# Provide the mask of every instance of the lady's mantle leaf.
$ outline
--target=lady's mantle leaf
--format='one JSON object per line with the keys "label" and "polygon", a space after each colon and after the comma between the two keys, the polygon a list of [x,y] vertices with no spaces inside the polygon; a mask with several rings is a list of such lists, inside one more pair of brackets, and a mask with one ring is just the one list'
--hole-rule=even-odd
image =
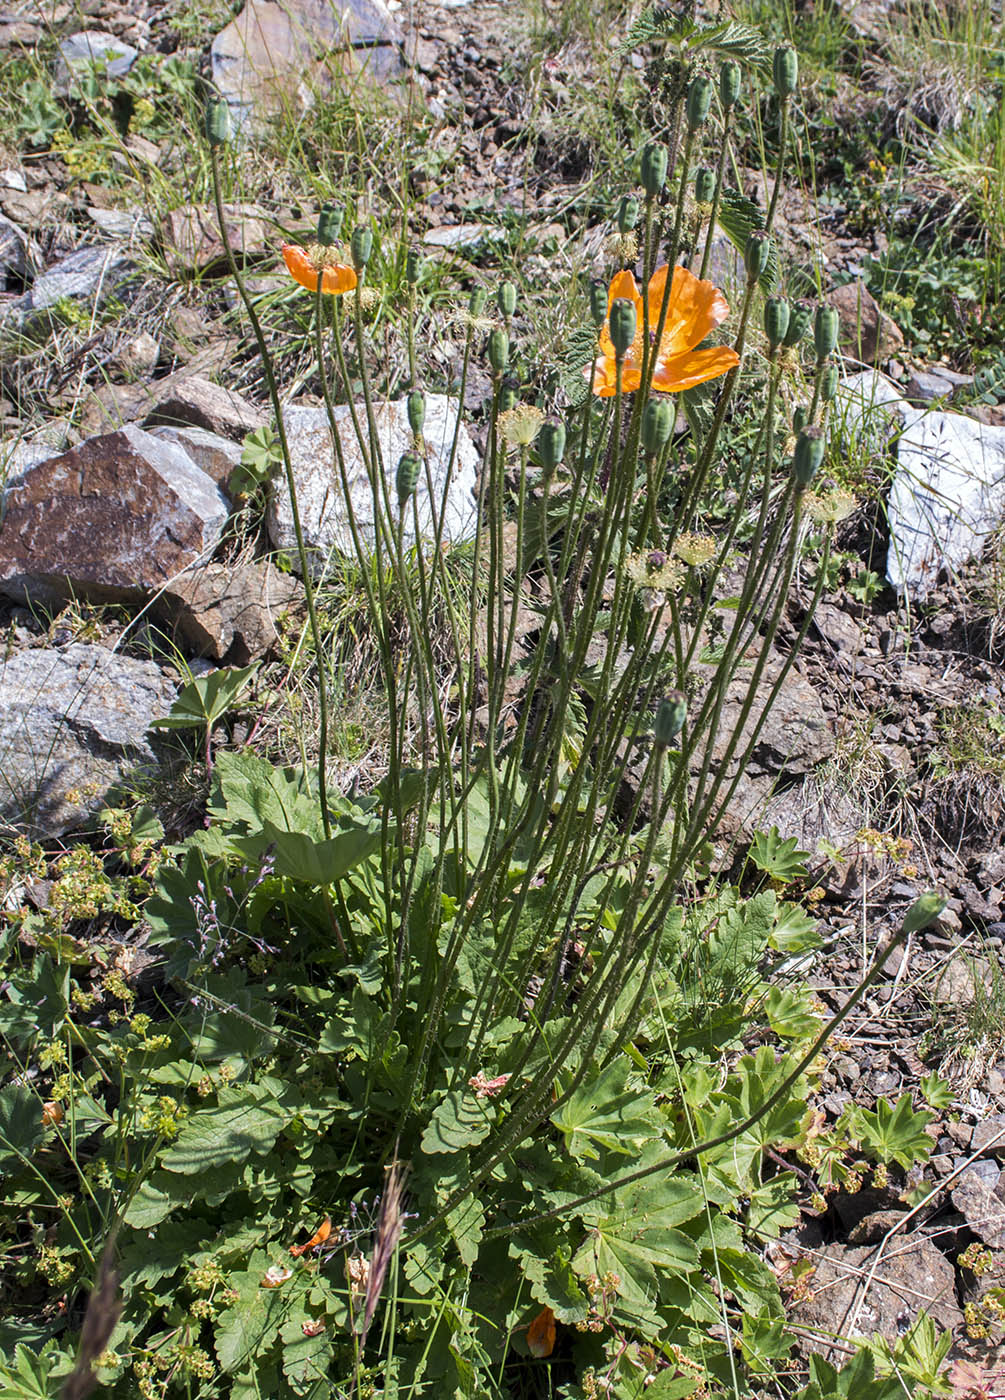
{"label": "lady's mantle leaf", "polygon": [[177,1139],[162,1156],[161,1165],[166,1171],[188,1175],[210,1171],[226,1163],[244,1161],[252,1154],[263,1156],[272,1148],[280,1132],[297,1110],[296,1096],[286,1090],[278,1097],[274,1086],[265,1083],[223,1086],[219,1092],[217,1105],[198,1111],[185,1122]]}
{"label": "lady's mantle leaf", "polygon": [[626,1060],[618,1058],[598,1076],[583,1083],[566,1104],[552,1116],[552,1122],[564,1134],[568,1151],[579,1160],[598,1159],[597,1147],[627,1154],[637,1150],[642,1143],[659,1135],[660,1127],[651,1093],[628,1088],[628,1080],[631,1069]]}
{"label": "lady's mantle leaf", "polygon": [[451,1090],[437,1106],[423,1135],[421,1143],[422,1152],[429,1154],[451,1153],[477,1145],[487,1137],[493,1125],[494,1114],[489,1101],[478,1100],[473,1092],[466,1090]]}

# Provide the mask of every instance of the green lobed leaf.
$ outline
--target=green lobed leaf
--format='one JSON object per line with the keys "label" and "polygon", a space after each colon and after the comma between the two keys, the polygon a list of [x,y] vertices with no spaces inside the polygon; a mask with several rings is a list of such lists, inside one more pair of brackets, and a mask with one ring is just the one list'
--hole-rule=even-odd
{"label": "green lobed leaf", "polygon": [[436,1107],[424,1132],[421,1141],[422,1151],[430,1155],[456,1152],[476,1145],[484,1140],[491,1131],[496,1116],[489,1099],[477,1099],[472,1090],[466,1088],[449,1091]]}
{"label": "green lobed leaf", "polygon": [[659,1135],[662,1125],[650,1091],[628,1087],[633,1067],[620,1055],[598,1076],[586,1079],[567,1102],[551,1116],[551,1122],[563,1133],[569,1153],[579,1160],[597,1160],[600,1148],[626,1154],[637,1151],[641,1145]]}
{"label": "green lobed leaf", "polygon": [[244,1161],[253,1155],[263,1156],[273,1147],[280,1132],[295,1114],[299,1097],[290,1085],[278,1095],[274,1083],[264,1082],[260,1084],[234,1084],[221,1086],[217,1104],[199,1110],[184,1123],[178,1136],[163,1154],[160,1164],[165,1171],[185,1175],[210,1172],[223,1165]]}
{"label": "green lobed leaf", "polygon": [[8,1175],[18,1172],[31,1157],[46,1135],[46,1130],[42,1123],[42,1104],[39,1096],[25,1085],[14,1083],[0,1090],[0,1173]]}

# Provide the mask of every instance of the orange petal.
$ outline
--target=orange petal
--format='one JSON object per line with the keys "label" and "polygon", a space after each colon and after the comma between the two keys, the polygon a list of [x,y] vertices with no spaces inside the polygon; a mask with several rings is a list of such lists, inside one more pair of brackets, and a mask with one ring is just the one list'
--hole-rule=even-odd
{"label": "orange petal", "polygon": [[[583,374],[592,380],[591,387],[594,395],[600,397],[614,397],[617,391],[616,368],[615,358],[601,355],[596,359],[592,368],[587,366]],[[641,381],[641,369],[628,355],[622,367],[622,393],[630,393],[638,389]]]}
{"label": "orange petal", "polygon": [[739,358],[735,351],[728,347],[712,347],[699,351],[684,352],[659,362],[653,375],[652,389],[664,392],[678,392],[725,374],[739,364]]}
{"label": "orange petal", "polygon": [[[699,279],[683,267],[677,266],[674,270],[660,352],[661,360],[692,349],[728,317],[729,307],[721,291],[711,282]],[[668,269],[665,265],[656,270],[649,282],[648,297],[650,323],[653,328],[657,325],[665,289]]]}
{"label": "orange petal", "polygon": [[[289,272],[300,285],[313,292],[317,291],[318,273],[309,260],[303,248],[293,245],[282,245],[282,255]],[[328,294],[339,294],[352,289],[357,285],[357,277],[353,268],[347,265],[337,264],[322,273],[321,292]]]}
{"label": "orange petal", "polygon": [[299,1257],[313,1249],[327,1240],[331,1232],[332,1224],[330,1216],[326,1216],[316,1232],[306,1244],[292,1246],[289,1251],[291,1257]]}
{"label": "orange petal", "polygon": [[608,310],[609,316],[611,306],[616,299],[625,299],[633,301],[636,305],[641,319],[641,295],[633,274],[627,269],[618,272],[611,281],[609,289]]}
{"label": "orange petal", "polygon": [[527,1347],[533,1357],[541,1358],[549,1356],[554,1348],[556,1337],[556,1324],[553,1309],[546,1307],[531,1321],[527,1335]]}

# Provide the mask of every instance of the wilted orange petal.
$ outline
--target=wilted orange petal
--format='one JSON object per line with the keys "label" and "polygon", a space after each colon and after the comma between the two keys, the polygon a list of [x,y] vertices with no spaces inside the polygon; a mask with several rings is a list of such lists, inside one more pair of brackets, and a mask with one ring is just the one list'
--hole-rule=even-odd
{"label": "wilted orange petal", "polygon": [[316,1232],[306,1244],[293,1246],[288,1250],[292,1257],[299,1257],[325,1242],[331,1233],[332,1225],[330,1216],[326,1216]]}
{"label": "wilted orange petal", "polygon": [[64,1116],[64,1111],[61,1105],[54,1101],[45,1101],[43,1105],[41,1119],[42,1126],[46,1128],[60,1124],[63,1120]]}
{"label": "wilted orange petal", "polygon": [[[282,254],[288,270],[297,282],[308,290],[317,292],[318,273],[309,260],[303,248],[288,244],[282,246]],[[322,292],[328,294],[340,294],[353,289],[357,284],[357,277],[353,268],[347,265],[338,264],[323,271],[321,286]]]}
{"label": "wilted orange petal", "polygon": [[546,1306],[533,1320],[528,1328],[527,1345],[532,1356],[539,1358],[550,1356],[554,1348],[556,1337],[556,1324],[553,1310]]}
{"label": "wilted orange petal", "polygon": [[739,358],[734,350],[728,347],[711,347],[704,350],[685,352],[659,362],[653,375],[652,389],[664,392],[679,392],[725,374],[739,364]]}
{"label": "wilted orange petal", "polygon": [[[660,359],[692,349],[728,317],[729,307],[721,291],[711,282],[699,279],[683,267],[677,266],[674,270],[664,330],[660,346]],[[648,297],[650,326],[657,326],[669,268],[664,265],[656,270],[649,282]]]}

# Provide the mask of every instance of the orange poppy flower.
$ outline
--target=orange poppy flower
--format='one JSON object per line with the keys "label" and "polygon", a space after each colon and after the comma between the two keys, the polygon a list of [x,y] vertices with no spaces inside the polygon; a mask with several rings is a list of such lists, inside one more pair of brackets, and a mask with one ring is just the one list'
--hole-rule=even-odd
{"label": "orange poppy flower", "polygon": [[527,1335],[527,1347],[533,1357],[542,1358],[549,1356],[554,1349],[556,1337],[556,1322],[553,1310],[546,1306],[530,1323]]}
{"label": "orange poppy flower", "polygon": [[319,271],[321,275],[321,292],[329,294],[340,294],[355,288],[357,284],[357,274],[351,265],[326,261],[333,250],[316,245],[306,248],[294,245],[284,244],[281,251],[288,271],[299,284],[313,292],[317,291]]}
{"label": "orange poppy flower", "polygon": [[311,1239],[305,1244],[291,1246],[289,1250],[290,1255],[296,1258],[301,1256],[327,1241],[332,1229],[332,1224],[330,1216],[326,1216]]}
{"label": "orange poppy flower", "polygon": [[[697,350],[699,343],[729,315],[729,307],[720,290],[713,283],[699,279],[681,265],[674,268],[663,332],[657,349],[651,387],[661,392],[679,392],[724,374],[739,364],[739,358],[733,348],[718,346]],[[593,366],[585,371],[595,395],[608,398],[616,394],[616,355],[609,331],[610,306],[620,297],[635,302],[637,318],[636,337],[624,357],[622,372],[622,392],[633,392],[641,386],[644,326],[642,297],[632,272],[625,270],[616,274],[609,287],[608,318],[599,334],[599,353]],[[651,276],[647,295],[650,337],[655,339],[669,268],[664,264]]]}

